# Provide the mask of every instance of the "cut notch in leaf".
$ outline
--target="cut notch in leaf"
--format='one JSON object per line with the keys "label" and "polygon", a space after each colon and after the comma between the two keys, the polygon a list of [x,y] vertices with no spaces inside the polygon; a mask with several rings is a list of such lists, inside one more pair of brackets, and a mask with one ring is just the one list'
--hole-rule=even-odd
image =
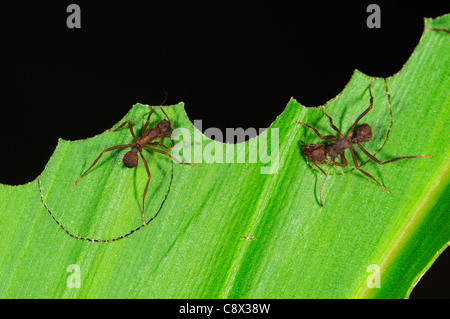
{"label": "cut notch in leaf", "polygon": [[[262,163],[203,163],[199,168],[174,165],[172,186],[160,214],[150,225],[123,240],[102,245],[73,239],[58,227],[41,204],[37,181],[18,187],[0,185],[0,228],[3,235],[0,243],[1,281],[0,296],[4,298],[22,297],[37,298],[338,298],[365,297],[403,298],[429,263],[449,240],[448,159],[450,152],[446,125],[449,121],[450,60],[448,56],[450,41],[438,32],[425,32],[420,44],[401,72],[386,80],[389,91],[393,122],[388,137],[378,155],[382,160],[398,155],[430,154],[434,157],[426,161],[406,162],[381,168],[369,161],[364,167],[391,188],[388,196],[358,172],[331,176],[325,189],[326,205],[322,208],[316,203],[314,190],[318,173],[309,168],[299,149],[298,141],[308,137],[295,121],[320,123],[320,110],[306,109],[293,99],[270,127],[279,131],[279,168],[276,174],[261,174]],[[131,173],[122,169],[120,153],[114,154],[84,182],[100,200],[95,203],[82,203],[84,199],[64,193],[64,183],[71,184],[102,148],[127,141],[128,134],[119,132],[112,135],[102,135],[85,141],[69,142],[61,141],[41,177],[49,206],[70,226],[76,226],[87,235],[115,235],[140,223],[139,209],[140,187],[146,180],[142,166]],[[349,84],[338,97],[325,106],[343,130],[367,104],[367,88],[370,78],[356,71]],[[171,164],[166,158],[151,154],[153,171],[160,176],[152,186],[156,196],[163,197],[166,176]],[[170,118],[180,127],[195,131],[181,104],[170,108]],[[82,282],[79,289],[67,288],[67,266],[80,265]],[[372,265],[378,265],[381,272],[381,288],[371,288],[367,283]],[[77,205],[97,205],[98,213],[82,216],[69,212]],[[375,100],[386,107],[387,97],[382,80],[377,79]],[[125,117],[136,123],[142,123],[145,107],[137,106]],[[427,26],[450,28],[449,15],[427,22]],[[52,179],[61,184],[61,192],[48,190]],[[377,128],[381,131],[392,123],[388,115]],[[379,118],[368,119],[374,128]],[[118,198],[110,195],[125,193],[131,195]],[[257,239],[252,241],[244,240],[243,235]],[[107,179],[93,177],[103,173]],[[382,144],[374,144],[373,152]],[[347,93],[353,86],[354,94]],[[110,208],[121,214],[112,214]],[[119,212],[121,206],[128,208]]]}

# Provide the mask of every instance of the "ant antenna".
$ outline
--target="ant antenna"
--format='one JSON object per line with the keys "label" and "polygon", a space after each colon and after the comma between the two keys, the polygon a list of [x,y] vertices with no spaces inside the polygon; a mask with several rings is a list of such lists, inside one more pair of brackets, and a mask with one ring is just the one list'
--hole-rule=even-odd
{"label": "ant antenna", "polygon": [[163,101],[159,107],[160,107],[160,109],[164,114],[169,121],[170,123],[170,119],[163,109],[162,106],[163,105],[166,103],[168,96],[168,95],[167,91],[164,91],[165,95],[165,97]]}

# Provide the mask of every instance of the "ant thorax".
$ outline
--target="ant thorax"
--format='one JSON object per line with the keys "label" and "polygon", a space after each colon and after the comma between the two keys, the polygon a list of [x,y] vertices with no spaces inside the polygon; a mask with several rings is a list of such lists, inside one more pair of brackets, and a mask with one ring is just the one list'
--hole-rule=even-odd
{"label": "ant thorax", "polygon": [[334,141],[329,144],[326,148],[326,155],[327,155],[333,160],[339,156],[344,150],[350,148],[352,145],[350,138],[346,137],[345,138]]}

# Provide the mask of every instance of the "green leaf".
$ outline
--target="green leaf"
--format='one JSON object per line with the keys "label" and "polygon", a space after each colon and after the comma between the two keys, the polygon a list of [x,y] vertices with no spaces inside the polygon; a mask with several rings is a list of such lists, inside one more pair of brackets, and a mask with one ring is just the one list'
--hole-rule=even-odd
{"label": "green leaf", "polygon": [[[211,141],[194,128],[181,103],[164,109],[176,128],[184,128],[200,145],[183,145],[182,160],[202,161],[199,167],[176,164],[161,154],[144,151],[152,176],[146,199],[145,213],[147,221],[158,214],[148,225],[141,227],[142,196],[147,178],[143,162],[134,169],[123,167],[122,158],[129,148],[105,153],[94,168],[74,187],[74,183],[104,148],[133,142],[127,127],[80,141],[61,141],[39,179],[22,186],[0,185],[0,298],[334,298],[403,298],[408,296],[414,284],[450,242],[449,144],[450,34],[425,30],[422,39],[407,63],[400,72],[387,79],[375,78],[372,88],[374,107],[361,121],[372,125],[374,138],[364,146],[382,161],[398,156],[429,155],[433,158],[410,159],[379,166],[357,149],[361,165],[390,191],[389,196],[373,181],[355,170],[350,157],[348,168],[324,167],[329,176],[323,190],[324,208],[317,202],[324,175],[310,164],[301,153],[299,141],[318,143],[318,137],[312,131],[295,123],[301,121],[317,128],[323,135],[334,134],[321,108],[305,108],[293,98],[268,130],[246,143],[234,145]],[[370,77],[356,71],[342,93],[326,104],[326,109],[340,129],[346,133],[358,115],[368,107]],[[151,109],[138,103],[119,123],[129,119],[138,133]],[[450,14],[437,19],[425,21],[428,27],[450,29]],[[157,107],[152,124],[165,117]],[[112,242],[94,242],[74,238],[80,237],[98,240],[119,239]],[[77,279],[81,279],[79,288],[69,288]],[[380,288],[372,287],[377,280],[378,268]],[[258,153],[251,150],[257,144]],[[215,157],[220,162],[208,162]]]}

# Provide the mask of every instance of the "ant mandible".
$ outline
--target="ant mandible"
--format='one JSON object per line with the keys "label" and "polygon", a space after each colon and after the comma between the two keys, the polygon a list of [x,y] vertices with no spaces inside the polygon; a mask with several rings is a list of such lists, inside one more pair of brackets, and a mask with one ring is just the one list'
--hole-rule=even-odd
{"label": "ant mandible", "polygon": [[[326,113],[324,105],[322,107],[323,111],[329,120],[331,128],[337,132],[339,136],[329,135],[323,136],[313,127],[301,122],[296,123],[310,128],[322,140],[327,140],[332,139],[332,141],[326,144],[310,144],[300,141],[303,145],[301,147],[304,154],[325,176],[320,191],[320,206],[323,206],[322,195],[322,190],[328,175],[318,164],[329,165],[333,165],[343,167],[347,167],[348,163],[344,153],[345,149],[350,149],[355,168],[374,181],[387,193],[390,193],[383,185],[367,172],[361,169],[357,161],[356,155],[353,146],[355,144],[371,159],[380,165],[382,165],[409,158],[424,158],[432,156],[407,156],[397,157],[383,162],[379,160],[365,149],[361,144],[372,140],[372,130],[369,124],[362,124],[358,126],[354,135],[355,129],[359,121],[372,109],[373,103],[373,97],[371,87],[374,79],[373,77],[369,87],[370,101],[370,105],[356,120],[346,136],[342,134],[338,128],[334,125],[331,117]],[[336,162],[335,159],[340,156],[342,163]],[[330,160],[326,161],[329,156]]]}
{"label": "ant mandible", "polygon": [[[161,142],[151,142],[159,138],[170,138],[173,131],[170,119],[164,111],[161,105],[159,107],[162,112],[167,118],[157,123],[146,132],[151,116],[155,110],[153,105],[142,130],[140,138],[136,137],[131,122],[128,120],[123,123],[113,130],[105,130],[111,132],[117,131],[126,125],[128,125],[131,134],[135,141],[134,143],[114,146],[103,150],[86,171],[75,181],[74,186],[76,186],[78,182],[98,161],[104,153],[121,148],[131,147],[131,150],[124,155],[123,160],[124,165],[128,168],[133,168],[137,166],[138,162],[138,152],[143,161],[148,177],[143,195],[142,206],[142,221],[143,225],[146,225],[144,213],[145,209],[145,199],[151,177],[151,174],[146,160],[142,152],[144,148],[167,156],[179,164],[197,166],[200,164],[183,163],[171,155],[167,152],[148,146],[161,146],[168,150],[174,149],[173,140],[172,141],[172,147],[168,147]],[[162,104],[164,104],[167,98],[167,94],[166,98]]]}

